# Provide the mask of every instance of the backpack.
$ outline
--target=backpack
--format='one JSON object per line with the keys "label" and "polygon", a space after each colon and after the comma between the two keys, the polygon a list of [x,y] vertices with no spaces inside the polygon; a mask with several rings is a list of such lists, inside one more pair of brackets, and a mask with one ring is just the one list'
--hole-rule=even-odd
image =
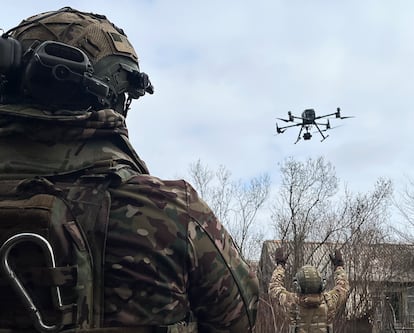
{"label": "backpack", "polygon": [[103,265],[106,236],[109,217],[110,197],[108,190],[109,182],[102,176],[81,176],[76,179],[58,179],[38,177],[21,180],[0,180],[0,329],[8,329],[12,332],[57,332],[69,330],[102,327],[103,315]]}

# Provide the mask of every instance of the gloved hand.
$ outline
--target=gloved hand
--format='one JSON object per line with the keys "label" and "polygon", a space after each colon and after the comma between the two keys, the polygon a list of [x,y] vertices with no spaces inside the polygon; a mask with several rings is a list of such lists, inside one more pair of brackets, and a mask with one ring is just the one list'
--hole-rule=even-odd
{"label": "gloved hand", "polygon": [[341,254],[340,250],[335,250],[335,252],[332,256],[332,254],[329,254],[330,258],[335,270],[338,266],[344,266],[344,261]]}
{"label": "gloved hand", "polygon": [[289,254],[287,253],[283,247],[281,247],[276,249],[274,257],[277,264],[282,266],[285,267]]}

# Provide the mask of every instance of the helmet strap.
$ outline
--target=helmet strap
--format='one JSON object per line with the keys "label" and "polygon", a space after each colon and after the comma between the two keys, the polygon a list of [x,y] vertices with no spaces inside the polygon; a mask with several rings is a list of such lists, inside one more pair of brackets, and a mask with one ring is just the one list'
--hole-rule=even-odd
{"label": "helmet strap", "polygon": [[125,103],[123,114],[124,117],[126,117],[128,112],[130,108],[130,106],[132,102],[132,97],[128,95],[128,96]]}

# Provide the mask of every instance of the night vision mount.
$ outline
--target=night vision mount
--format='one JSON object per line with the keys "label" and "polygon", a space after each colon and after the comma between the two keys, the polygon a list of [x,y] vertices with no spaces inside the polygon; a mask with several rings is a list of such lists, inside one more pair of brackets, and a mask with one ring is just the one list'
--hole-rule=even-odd
{"label": "night vision mount", "polygon": [[38,102],[45,105],[62,104],[66,107],[78,107],[79,101],[83,101],[85,107],[90,106],[100,108],[114,106],[120,94],[127,93],[129,100],[138,98],[146,93],[153,94],[153,87],[147,74],[140,72],[137,64],[130,62],[115,61],[115,66],[109,66],[111,70],[106,69],[103,76],[94,72],[94,68],[87,55],[81,49],[59,42],[54,41],[34,42],[24,53],[21,43],[5,33],[0,38],[0,93],[2,102],[10,95],[16,95],[20,92]]}

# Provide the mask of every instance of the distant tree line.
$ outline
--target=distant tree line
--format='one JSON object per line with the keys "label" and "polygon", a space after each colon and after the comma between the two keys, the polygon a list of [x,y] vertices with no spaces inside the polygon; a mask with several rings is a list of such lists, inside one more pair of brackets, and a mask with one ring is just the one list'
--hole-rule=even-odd
{"label": "distant tree line", "polygon": [[245,182],[241,180],[233,180],[231,176],[231,172],[223,166],[219,166],[217,170],[213,171],[199,160],[190,165],[189,170],[189,174],[192,184],[198,191],[200,195],[210,206],[215,213],[217,217],[226,227],[232,236],[243,255],[247,258],[257,258],[264,239],[264,231],[254,227],[258,213],[262,210],[266,201],[268,200],[271,182],[269,174],[264,174],[253,178]]}

